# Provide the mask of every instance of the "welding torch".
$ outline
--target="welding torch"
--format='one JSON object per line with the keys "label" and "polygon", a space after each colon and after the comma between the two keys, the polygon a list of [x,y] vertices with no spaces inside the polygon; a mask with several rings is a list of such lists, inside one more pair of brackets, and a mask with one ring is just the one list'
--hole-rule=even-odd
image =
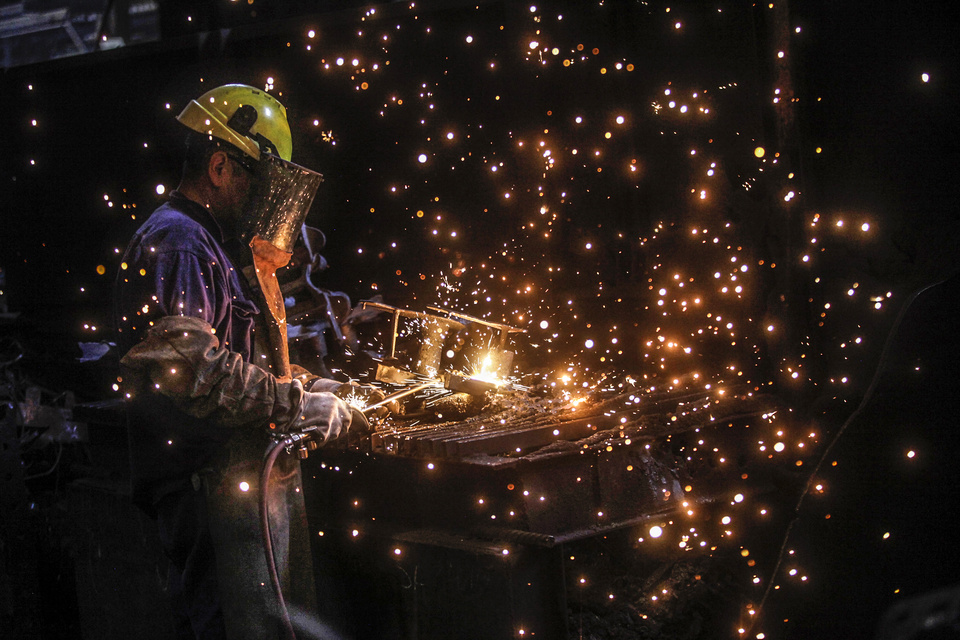
{"label": "welding torch", "polygon": [[[319,441],[314,437],[318,426],[312,425],[299,430],[273,435],[274,446],[278,448],[291,448],[297,445],[297,454],[300,459],[306,459],[310,452],[319,448]],[[389,395],[376,402],[361,408],[350,407],[355,411],[366,417],[375,410],[388,405],[402,398],[416,393],[426,388],[438,386],[437,381],[428,381]]]}
{"label": "welding torch", "polygon": [[[465,393],[478,396],[498,388],[495,383],[474,378],[468,378],[452,373],[445,373],[438,377],[422,381],[388,395],[381,399],[368,405],[354,409],[366,418],[375,411],[426,389],[445,389],[449,391]],[[311,426],[304,429],[275,436],[275,442],[279,447],[290,448],[297,445],[297,456],[302,459],[307,458],[310,452],[319,448],[320,443],[313,437],[317,426]]]}

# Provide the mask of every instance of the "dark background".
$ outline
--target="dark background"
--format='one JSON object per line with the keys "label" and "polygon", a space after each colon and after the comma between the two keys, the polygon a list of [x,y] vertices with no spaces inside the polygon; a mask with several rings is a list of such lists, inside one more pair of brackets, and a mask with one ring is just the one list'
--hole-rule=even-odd
{"label": "dark background", "polygon": [[[611,366],[643,375],[667,357],[666,375],[721,371],[728,358],[739,358],[749,380],[773,389],[791,409],[790,428],[822,430],[810,469],[864,398],[866,403],[824,460],[824,491],[805,500],[786,544],[809,579],[770,592],[761,614],[766,637],[873,637],[882,613],[902,599],[956,584],[957,388],[957,121],[956,43],[946,3],[794,2],[776,9],[743,2],[633,3],[526,3],[376,5],[258,2],[239,8],[220,3],[186,27],[177,12],[196,10],[187,3],[171,3],[155,42],[5,69],[0,79],[0,263],[5,277],[3,334],[24,347],[23,374],[52,390],[70,390],[86,401],[114,398],[112,362],[78,363],[79,342],[111,342],[110,288],[126,240],[178,179],[180,131],[174,117],[188,100],[225,81],[264,86],[268,76],[291,114],[296,161],[326,175],[309,222],[324,229],[329,240],[324,284],[358,300],[380,293],[389,304],[416,307],[438,302],[530,328],[529,347],[520,346],[520,362],[576,363],[589,371]],[[751,266],[763,262],[742,301],[709,294],[724,315],[747,327],[736,341],[700,337],[694,361],[641,348],[663,326],[709,326],[673,310],[664,320],[655,305],[662,271],[676,268],[706,281],[727,254],[689,239],[690,225],[724,229],[722,245],[740,243]],[[782,510],[775,526],[748,525],[737,542],[766,550],[756,569],[772,570],[797,495],[771,498]],[[666,106],[667,86],[713,114],[695,121]],[[618,335],[621,352],[584,349],[583,342]],[[804,353],[803,383],[793,383],[781,365]],[[558,161],[553,169],[529,150],[542,136]],[[561,50],[542,64],[526,44],[533,39]],[[542,202],[558,213],[549,239],[543,239]],[[762,334],[768,318],[788,330],[780,343]],[[773,105],[774,88],[789,89],[798,102]],[[817,236],[811,269],[798,261]],[[711,161],[723,172],[713,183],[702,178]],[[759,602],[768,578],[757,592],[744,589],[744,602]],[[868,241],[853,233],[863,220],[872,224]],[[705,209],[695,201],[701,186],[712,193]],[[879,311],[865,298],[891,292]],[[516,293],[527,282],[537,282],[536,295]],[[611,121],[618,112],[628,115],[625,130]],[[636,65],[632,72],[613,70],[616,61]],[[642,169],[636,175],[624,170],[634,158]],[[818,213],[823,231],[805,226]],[[847,345],[853,335],[864,337],[862,348]]]}

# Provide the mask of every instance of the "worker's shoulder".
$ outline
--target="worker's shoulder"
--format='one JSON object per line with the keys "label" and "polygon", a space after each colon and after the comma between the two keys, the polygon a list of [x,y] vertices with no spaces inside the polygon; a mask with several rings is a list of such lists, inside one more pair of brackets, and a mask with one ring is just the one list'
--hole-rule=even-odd
{"label": "worker's shoulder", "polygon": [[201,254],[220,253],[220,246],[212,232],[193,215],[169,202],[153,212],[141,228],[139,232],[141,245],[150,245],[152,252],[187,252]]}

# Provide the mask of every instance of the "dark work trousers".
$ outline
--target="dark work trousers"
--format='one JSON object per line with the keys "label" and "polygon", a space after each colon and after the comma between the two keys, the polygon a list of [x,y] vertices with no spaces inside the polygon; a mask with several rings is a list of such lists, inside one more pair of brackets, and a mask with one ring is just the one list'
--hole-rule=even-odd
{"label": "dark work trousers", "polygon": [[178,640],[224,640],[226,635],[217,582],[216,554],[209,530],[207,508],[204,492],[188,489],[163,497],[156,506],[160,541],[171,563],[168,579],[168,586],[174,613]]}

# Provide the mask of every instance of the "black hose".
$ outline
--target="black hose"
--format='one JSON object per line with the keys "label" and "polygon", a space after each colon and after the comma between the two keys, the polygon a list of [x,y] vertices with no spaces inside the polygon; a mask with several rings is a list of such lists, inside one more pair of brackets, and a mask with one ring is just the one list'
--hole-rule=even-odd
{"label": "black hose", "polygon": [[848,428],[859,416],[871,401],[892,350],[892,346],[900,326],[913,304],[923,293],[946,282],[958,274],[956,270],[941,279],[923,286],[911,293],[901,307],[889,331],[869,385],[856,409],[848,416],[822,453],[816,465],[810,474],[795,506],[792,518],[788,526],[773,569],[760,602],[756,609],[757,614],[751,627],[760,621],[760,614],[770,593],[780,566],[794,526],[801,516],[801,508],[830,452]]}
{"label": "black hose", "polygon": [[268,499],[267,487],[271,472],[277,458],[286,445],[293,443],[287,439],[276,441],[268,448],[260,479],[259,511],[263,541],[263,547],[273,589],[278,600],[280,617],[288,640],[297,640],[294,632],[282,591],[273,551],[272,538],[267,507]]}

